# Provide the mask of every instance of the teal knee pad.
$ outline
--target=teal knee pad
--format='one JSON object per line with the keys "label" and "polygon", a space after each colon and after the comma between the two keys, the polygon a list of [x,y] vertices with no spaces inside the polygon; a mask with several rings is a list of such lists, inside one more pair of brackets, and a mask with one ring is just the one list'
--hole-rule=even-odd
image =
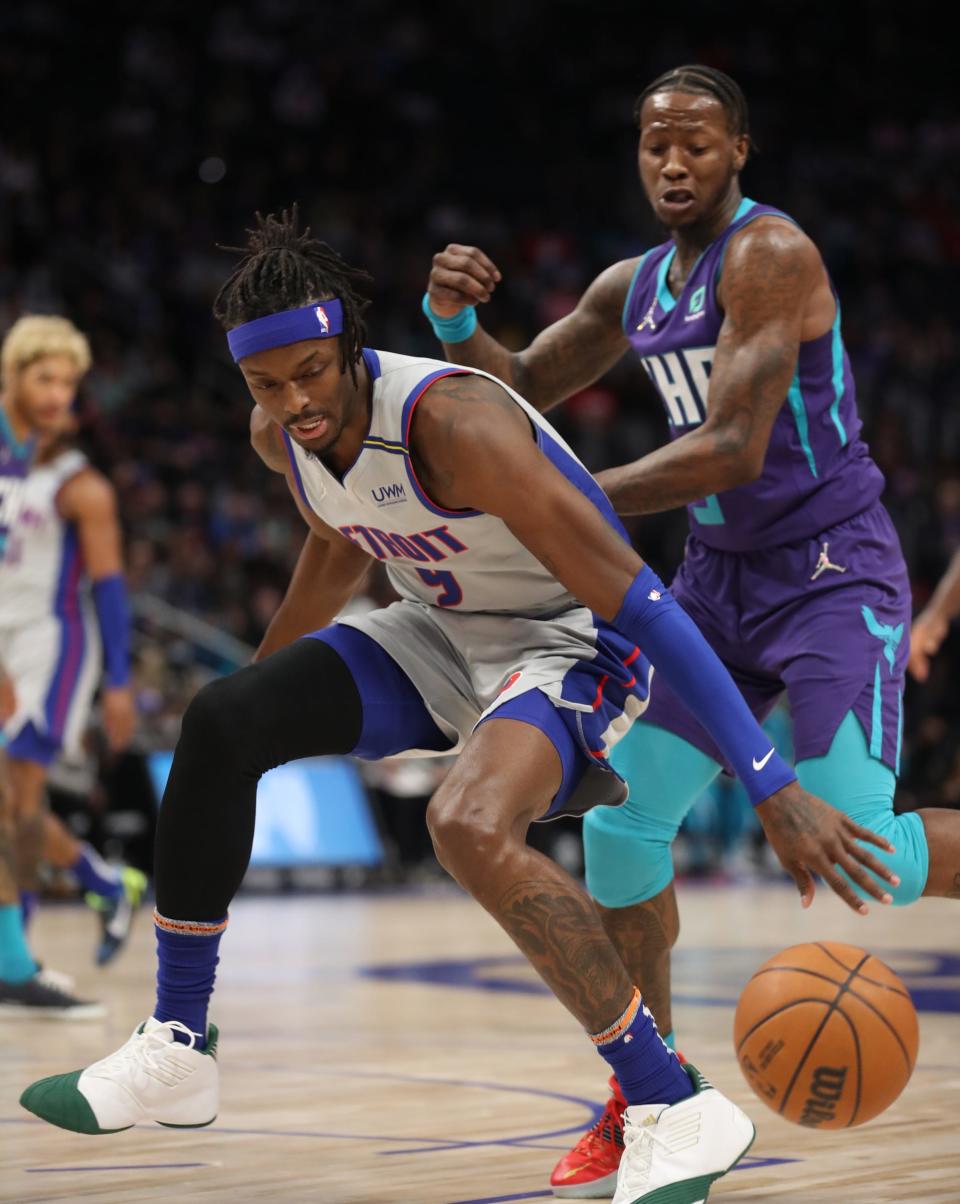
{"label": "teal knee pad", "polygon": [[[896,778],[892,770],[870,755],[863,729],[852,711],[844,719],[826,756],[804,760],[797,764],[798,778],[804,789],[820,797],[847,814],[857,823],[884,837],[895,847],[892,855],[870,845],[871,852],[900,877],[899,887],[887,887],[895,905],[902,906],[915,902],[922,895],[927,880],[929,857],[925,830],[920,816],[914,813],[895,815],[893,809]],[[869,897],[854,884],[857,894],[869,901]]]}
{"label": "teal knee pad", "polygon": [[[895,854],[889,854],[872,846],[868,846],[878,859],[892,869],[901,879],[897,887],[886,885],[895,906],[905,906],[915,902],[922,896],[927,881],[929,858],[925,830],[920,816],[915,813],[896,815],[888,811],[883,813],[862,812],[852,817],[857,822],[884,837],[894,846]],[[867,899],[863,891],[855,886],[858,894]]]}
{"label": "teal knee pad", "polygon": [[651,823],[636,825],[630,816],[624,814],[629,803],[619,808],[596,807],[584,817],[583,828],[586,885],[592,897],[603,906],[609,908],[623,908],[652,898],[666,888],[673,876],[671,845],[677,830],[677,825]]}
{"label": "teal knee pad", "polygon": [[721,771],[717,763],[682,739],[661,729],[638,722],[615,748],[611,763],[625,778],[630,788],[630,800],[619,808],[596,807],[583,820],[586,883],[593,898],[605,908],[622,908],[642,902],[662,892],[673,878],[671,845],[690,806]]}

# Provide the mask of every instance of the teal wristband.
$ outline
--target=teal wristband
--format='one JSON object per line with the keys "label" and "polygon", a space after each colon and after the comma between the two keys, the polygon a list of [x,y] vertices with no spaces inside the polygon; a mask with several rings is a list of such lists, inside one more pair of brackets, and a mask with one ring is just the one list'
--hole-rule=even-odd
{"label": "teal wristband", "polygon": [[453,344],[464,341],[471,337],[477,328],[477,318],[474,306],[467,306],[456,316],[449,318],[438,317],[433,312],[429,304],[429,294],[425,292],[422,302],[422,311],[430,322],[437,338],[444,343]]}

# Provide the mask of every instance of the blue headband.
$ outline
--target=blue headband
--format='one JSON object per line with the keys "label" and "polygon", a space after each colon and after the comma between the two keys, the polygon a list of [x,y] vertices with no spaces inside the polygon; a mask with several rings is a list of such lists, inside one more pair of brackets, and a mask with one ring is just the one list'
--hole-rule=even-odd
{"label": "blue headband", "polygon": [[251,354],[305,340],[338,336],[343,330],[342,304],[338,298],[268,315],[237,327],[227,333],[229,349],[235,362]]}

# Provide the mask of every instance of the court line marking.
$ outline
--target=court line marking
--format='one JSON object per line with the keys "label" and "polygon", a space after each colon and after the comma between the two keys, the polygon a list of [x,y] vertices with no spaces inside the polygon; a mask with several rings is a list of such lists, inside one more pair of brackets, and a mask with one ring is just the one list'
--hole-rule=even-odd
{"label": "court line marking", "polygon": [[[377,963],[358,966],[355,972],[359,977],[397,983],[414,983],[499,994],[550,995],[549,989],[537,979],[516,976],[512,971],[529,969],[528,964],[521,955],[500,954],[466,958],[443,958]],[[960,957],[942,950],[886,948],[874,952],[876,956],[892,964],[920,957],[932,961],[930,969],[898,970],[919,1012],[954,1014],[960,1013],[960,990],[952,984],[960,974]],[[735,1007],[741,983],[718,982],[712,994],[694,994],[679,988],[674,989],[673,1002],[690,1006]],[[757,965],[776,951],[771,949],[746,947],[742,949],[685,949],[675,956],[680,970],[719,952],[757,959]]]}
{"label": "court line marking", "polygon": [[450,1202],[450,1204],[510,1204],[510,1202],[534,1199],[544,1199],[553,1198],[553,1191],[536,1191],[522,1193]]}
{"label": "court line marking", "polygon": [[[457,1140],[427,1137],[401,1138],[370,1135],[324,1134],[355,1140],[382,1140],[400,1144],[410,1143],[419,1148],[378,1151],[383,1156],[428,1153],[441,1149],[459,1149],[504,1146],[526,1148],[527,1144],[578,1134],[596,1123],[604,1109],[604,1105],[570,1094],[532,1087],[479,1080],[466,1080],[433,1076],[324,1068],[303,1068],[305,1073],[328,1077],[341,1077],[382,1082],[383,1080],[419,1084],[459,1087],[527,1095],[574,1104],[585,1109],[587,1116],[582,1120],[559,1129],[481,1141]],[[287,1068],[262,1063],[252,1065],[247,1063],[246,1070],[289,1072]],[[257,1135],[263,1131],[247,1130],[248,1135]],[[261,1135],[308,1135],[271,1133]],[[218,1126],[215,1131],[226,1132]]]}
{"label": "court line marking", "polygon": [[219,1166],[219,1163],[196,1162],[184,1162],[180,1163],[132,1164],[105,1165],[101,1166],[75,1166],[31,1167],[23,1168],[26,1173],[102,1172],[107,1171],[129,1171],[163,1169],[190,1169]]}
{"label": "court line marking", "polygon": [[[553,1198],[553,1191],[537,1191],[453,1201],[448,1204],[509,1204],[516,1201]],[[761,1157],[751,1158],[747,1155],[733,1170],[735,1171],[757,1169],[802,1161],[794,1158],[765,1158]]]}

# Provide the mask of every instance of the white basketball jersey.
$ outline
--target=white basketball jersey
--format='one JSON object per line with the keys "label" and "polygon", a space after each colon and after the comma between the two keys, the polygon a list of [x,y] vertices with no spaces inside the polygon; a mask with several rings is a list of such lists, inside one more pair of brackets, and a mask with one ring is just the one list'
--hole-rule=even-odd
{"label": "white basketball jersey", "polygon": [[[409,449],[409,434],[414,407],[430,384],[441,377],[468,373],[490,375],[440,361],[364,349],[364,359],[373,381],[371,424],[358,458],[341,480],[282,431],[302,499],[324,521],[385,565],[389,578],[401,597],[462,612],[506,613],[529,617],[554,616],[578,603],[511,532],[502,519],[474,510],[447,511],[426,495],[416,476]],[[620,533],[624,533],[607,499],[575,455],[542,416],[509,387],[497,381],[531,419],[541,450],[604,514]]]}
{"label": "white basketball jersey", "polygon": [[63,618],[76,617],[83,602],[82,564],[75,527],[61,516],[57,507],[57,497],[65,482],[87,466],[86,456],[76,450],[67,450],[48,462],[31,467],[26,475],[3,498],[6,535],[0,566],[0,628],[16,627],[52,615]]}

